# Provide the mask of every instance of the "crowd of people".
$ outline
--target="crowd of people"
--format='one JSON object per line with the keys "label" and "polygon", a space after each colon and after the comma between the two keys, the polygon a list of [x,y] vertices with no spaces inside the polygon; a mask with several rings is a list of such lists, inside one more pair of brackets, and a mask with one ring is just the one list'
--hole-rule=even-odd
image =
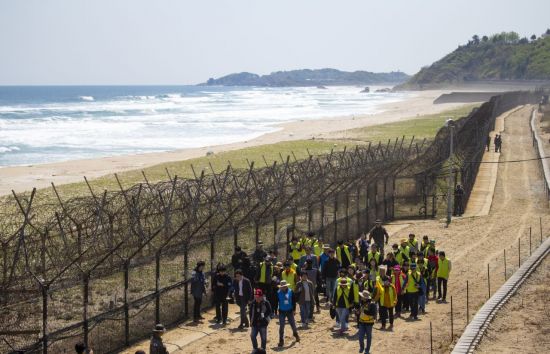
{"label": "crowd of people", "polygon": [[[451,264],[444,251],[437,250],[435,241],[425,236],[419,241],[414,233],[392,245],[387,251],[389,236],[379,219],[374,228],[367,234],[360,235],[358,239],[346,242],[338,241],[336,245],[322,244],[312,232],[305,233],[302,238],[293,237],[288,246],[288,259],[280,259],[275,251],[265,252],[262,243],[258,243],[254,252],[250,256],[237,246],[231,260],[234,271],[233,279],[228,273],[226,265],[220,264],[216,267],[210,286],[204,273],[205,262],[198,262],[192,274],[191,283],[191,293],[194,299],[193,321],[198,322],[204,319],[201,315],[202,298],[210,288],[216,312],[215,322],[225,327],[228,320],[228,303],[233,301],[240,307],[240,319],[238,328],[242,330],[250,329],[253,353],[264,353],[267,345],[267,332],[272,319],[278,318],[279,347],[285,346],[285,332],[287,321],[296,343],[300,341],[300,330],[308,328],[315,317],[323,309],[328,310],[334,322],[334,332],[345,337],[351,322],[357,325],[359,353],[370,353],[373,327],[379,321],[381,330],[393,331],[396,319],[408,316],[407,320],[413,321],[425,314],[429,299],[446,303],[448,278],[451,271]],[[161,338],[164,328],[157,324],[150,346],[150,354],[167,354]],[[299,312],[300,329],[296,323],[295,314]]]}

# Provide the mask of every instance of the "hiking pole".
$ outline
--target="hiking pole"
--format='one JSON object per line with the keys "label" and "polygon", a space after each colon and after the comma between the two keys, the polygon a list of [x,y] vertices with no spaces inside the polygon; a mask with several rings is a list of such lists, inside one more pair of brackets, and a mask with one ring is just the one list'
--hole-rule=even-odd
{"label": "hiking pole", "polygon": [[522,266],[521,265],[521,242],[520,244],[521,239],[519,237],[518,239],[518,267]]}
{"label": "hiking pole", "polygon": [[540,242],[542,245],[543,240],[542,225],[542,217],[539,217],[539,221],[540,233]]}
{"label": "hiking pole", "polygon": [[433,354],[433,345],[432,328],[432,323],[430,320],[430,354]]}
{"label": "hiking pole", "polygon": [[451,307],[451,343],[453,342],[454,338],[454,331],[453,312],[453,298],[451,295],[451,303],[450,301]]}

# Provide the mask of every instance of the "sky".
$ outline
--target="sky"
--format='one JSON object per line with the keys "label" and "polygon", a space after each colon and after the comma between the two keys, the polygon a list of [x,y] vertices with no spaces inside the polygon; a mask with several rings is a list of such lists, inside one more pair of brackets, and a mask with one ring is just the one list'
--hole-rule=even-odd
{"label": "sky", "polygon": [[272,0],[0,0],[0,85],[75,85],[194,84],[235,72],[245,71],[264,74],[279,70],[333,68],[349,71],[362,70],[377,72],[400,71],[413,74],[450,52],[476,34],[481,35],[505,31],[516,31],[522,36],[540,35],[549,27],[550,0]]}

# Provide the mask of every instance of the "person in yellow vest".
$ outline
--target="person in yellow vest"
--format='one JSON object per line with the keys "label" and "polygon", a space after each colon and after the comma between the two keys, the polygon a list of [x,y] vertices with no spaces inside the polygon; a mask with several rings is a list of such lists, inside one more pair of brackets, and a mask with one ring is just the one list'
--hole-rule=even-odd
{"label": "person in yellow vest", "polygon": [[417,241],[414,233],[410,233],[409,236],[409,238],[407,244],[410,250],[415,250],[415,252],[418,252],[419,250],[418,241]]}
{"label": "person in yellow vest", "polygon": [[296,286],[297,280],[297,275],[296,271],[291,268],[291,262],[288,261],[284,263],[284,269],[281,274],[281,280],[285,280],[291,290],[294,291]]}
{"label": "person in yellow vest", "polygon": [[382,264],[383,258],[379,251],[378,252],[377,246],[374,242],[372,245],[371,243],[371,249],[367,254],[367,258],[366,256],[367,262],[367,264],[370,264],[371,260],[374,259],[376,263],[376,266],[380,266]]}
{"label": "person in yellow vest", "polygon": [[393,327],[394,317],[394,308],[397,303],[397,293],[395,288],[388,276],[383,276],[381,279],[381,285],[379,289],[380,316],[382,325],[381,329],[386,329],[386,322],[389,316],[389,327],[390,331]]}
{"label": "person in yellow vest", "polygon": [[350,251],[348,246],[343,244],[345,243],[341,240],[337,242],[338,246],[336,248],[336,256],[342,267],[345,268],[352,264],[352,259]]}
{"label": "person in yellow vest", "polygon": [[264,295],[268,300],[271,296],[271,285],[273,274],[273,267],[270,256],[266,256],[264,261],[259,264],[259,268],[256,277],[256,281],[257,287],[261,289]]}
{"label": "person in yellow vest", "polygon": [[313,240],[315,233],[311,231],[308,231],[305,235],[300,241],[302,245],[302,247],[310,246],[311,247],[313,243]]}
{"label": "person in yellow vest", "polygon": [[395,257],[397,262],[402,266],[404,262],[409,261],[409,248],[407,245],[407,240],[402,238],[401,242],[401,246],[398,248],[397,253]]}
{"label": "person in yellow vest", "polygon": [[339,327],[339,333],[342,334],[348,330],[348,322],[349,311],[353,304],[353,293],[348,282],[346,278],[341,278],[339,281],[338,286],[335,292],[332,303],[336,310],[338,317],[337,327]]}
{"label": "person in yellow vest", "polygon": [[[372,329],[377,317],[377,308],[376,303],[371,297],[368,291],[364,291],[360,294],[361,300],[359,310],[358,323],[359,329],[358,333],[359,345],[359,353],[370,353],[370,351],[372,340]],[[366,347],[364,341],[365,335],[367,340]]]}
{"label": "person in yellow vest", "polygon": [[410,314],[409,318],[414,320],[418,320],[418,300],[420,288],[421,274],[417,271],[416,267],[416,263],[410,263],[410,269],[405,280],[406,295],[408,299],[408,303],[410,307]]}
{"label": "person in yellow vest", "polygon": [[427,256],[427,247],[428,249],[430,242],[429,244],[429,239],[428,235],[424,235],[420,246],[420,250],[425,257]]}
{"label": "person in yellow vest", "polygon": [[[451,269],[451,262],[447,259],[444,251],[439,251],[439,255],[437,265],[436,273],[437,277],[438,291],[438,300],[443,300],[441,301],[446,302],[447,287],[447,283]],[[443,286],[443,292],[441,291]]]}
{"label": "person in yellow vest", "polygon": [[319,264],[321,254],[323,253],[323,246],[316,237],[313,237],[312,240],[312,244],[311,246],[314,254],[317,258]]}
{"label": "person in yellow vest", "polygon": [[302,255],[305,254],[302,244],[298,240],[296,237],[292,237],[291,241],[289,245],[289,254],[292,258],[295,264],[297,265]]}

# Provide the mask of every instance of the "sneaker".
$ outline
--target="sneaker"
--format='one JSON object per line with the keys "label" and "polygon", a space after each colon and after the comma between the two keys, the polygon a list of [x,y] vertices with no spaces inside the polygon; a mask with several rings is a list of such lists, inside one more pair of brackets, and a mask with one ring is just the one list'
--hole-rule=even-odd
{"label": "sneaker", "polygon": [[359,353],[363,353],[364,352],[364,348],[360,348],[359,351]]}
{"label": "sneaker", "polygon": [[295,333],[294,335],[296,342],[300,342],[300,338],[298,334],[299,333]]}
{"label": "sneaker", "polygon": [[238,327],[238,329],[242,330],[243,329],[245,328],[245,325],[241,323]]}

